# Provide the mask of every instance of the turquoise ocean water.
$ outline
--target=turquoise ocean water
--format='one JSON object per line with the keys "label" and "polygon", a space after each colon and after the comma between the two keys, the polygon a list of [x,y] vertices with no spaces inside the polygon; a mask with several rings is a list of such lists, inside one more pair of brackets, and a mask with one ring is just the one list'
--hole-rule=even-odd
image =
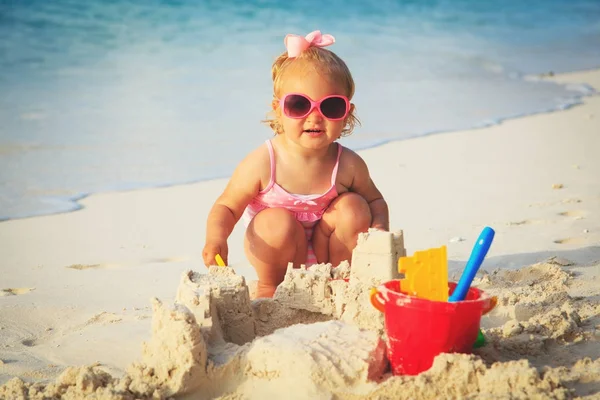
{"label": "turquoise ocean water", "polygon": [[350,1],[250,1],[0,0],[0,220],[62,212],[78,208],[75,200],[91,193],[186,183],[228,176],[245,153],[272,135],[262,123],[271,99],[270,63],[282,50],[285,33],[305,34],[316,29],[335,35],[337,43],[331,48],[348,62],[358,86],[354,101],[363,125],[342,143],[357,150],[400,139],[491,124],[513,117],[571,106],[593,91],[585,85],[561,86],[534,78],[538,74],[600,67],[600,0],[507,0],[500,2],[473,0]]}

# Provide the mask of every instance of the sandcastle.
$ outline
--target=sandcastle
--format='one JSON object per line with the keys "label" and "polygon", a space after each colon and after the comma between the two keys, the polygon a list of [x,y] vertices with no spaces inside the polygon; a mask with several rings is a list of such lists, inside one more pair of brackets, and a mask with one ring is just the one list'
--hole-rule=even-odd
{"label": "sandcastle", "polygon": [[261,399],[272,397],[291,399],[321,399],[361,397],[375,391],[387,371],[386,346],[383,337],[383,315],[370,305],[369,290],[383,281],[397,278],[397,261],[405,252],[402,232],[393,233],[371,230],[361,235],[352,256],[352,269],[347,261],[334,268],[329,263],[295,269],[290,267],[272,299],[251,300],[245,279],[229,267],[210,266],[208,273],[202,274],[189,270],[182,275],[174,304],[167,305],[153,298],[152,339],[142,344],[142,358],[129,366],[123,377],[115,378],[97,366],[67,367],[54,383],[46,385],[29,385],[15,377],[0,392],[6,398],[94,398],[111,400],[164,399]]}
{"label": "sandcastle", "polygon": [[244,393],[253,393],[252,398],[261,398],[277,385],[293,383],[293,387],[302,388],[303,399],[310,393],[359,393],[371,390],[387,367],[383,334],[383,316],[369,303],[369,290],[383,281],[398,278],[397,259],[405,255],[403,233],[371,230],[360,235],[352,257],[352,269],[347,261],[334,268],[330,263],[295,269],[289,264],[284,281],[278,287],[272,299],[250,300],[249,290],[244,277],[236,275],[232,268],[212,266],[206,275],[189,270],[182,275],[174,306],[168,307],[154,299],[153,338],[144,345],[142,364],[146,374],[150,373],[165,396],[193,392],[193,398],[213,398],[244,387]]}

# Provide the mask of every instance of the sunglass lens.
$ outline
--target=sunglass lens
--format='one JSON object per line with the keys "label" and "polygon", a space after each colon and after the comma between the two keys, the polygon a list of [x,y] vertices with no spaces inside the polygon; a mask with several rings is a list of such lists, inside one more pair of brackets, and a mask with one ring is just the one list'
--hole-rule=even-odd
{"label": "sunglass lens", "polygon": [[335,119],[340,119],[345,117],[347,107],[345,98],[339,97],[331,97],[324,100],[321,104],[320,108],[322,113],[326,118]]}
{"label": "sunglass lens", "polygon": [[308,114],[310,110],[311,104],[309,100],[305,97],[298,95],[290,95],[285,98],[284,105],[284,111],[286,115],[292,118],[297,118],[302,117]]}

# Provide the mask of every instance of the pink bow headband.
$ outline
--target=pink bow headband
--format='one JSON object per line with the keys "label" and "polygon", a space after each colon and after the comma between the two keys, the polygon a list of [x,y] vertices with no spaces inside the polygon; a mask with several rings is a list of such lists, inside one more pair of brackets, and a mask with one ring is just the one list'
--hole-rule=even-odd
{"label": "pink bow headband", "polygon": [[322,35],[320,31],[316,30],[303,37],[298,35],[290,34],[286,35],[284,41],[288,54],[288,58],[294,58],[300,55],[302,51],[306,50],[310,47],[326,47],[335,43],[335,38],[331,35],[328,34]]}

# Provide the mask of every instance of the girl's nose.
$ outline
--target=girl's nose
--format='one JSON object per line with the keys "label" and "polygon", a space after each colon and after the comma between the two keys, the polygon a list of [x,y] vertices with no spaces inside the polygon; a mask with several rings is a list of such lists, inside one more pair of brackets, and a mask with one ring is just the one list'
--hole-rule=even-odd
{"label": "girl's nose", "polygon": [[306,118],[309,121],[320,121],[324,118],[323,117],[317,107],[315,107],[309,114]]}

